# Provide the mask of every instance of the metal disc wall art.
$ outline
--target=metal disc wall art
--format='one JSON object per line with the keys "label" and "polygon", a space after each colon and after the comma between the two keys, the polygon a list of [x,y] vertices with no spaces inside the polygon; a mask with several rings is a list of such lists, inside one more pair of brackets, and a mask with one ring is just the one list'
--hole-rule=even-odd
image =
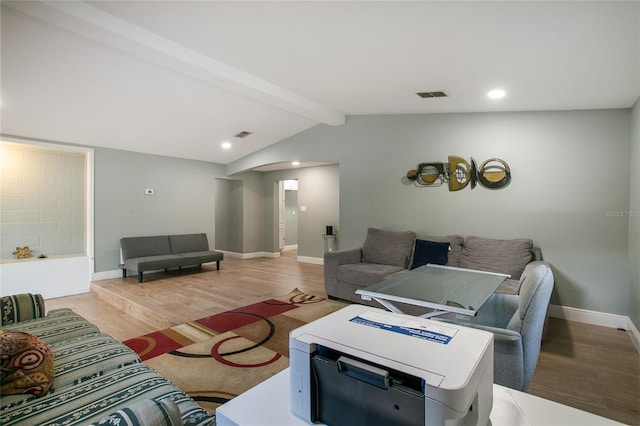
{"label": "metal disc wall art", "polygon": [[406,175],[409,180],[414,182],[416,186],[425,187],[430,187],[441,186],[446,183],[450,191],[458,191],[470,185],[471,189],[474,189],[478,183],[482,186],[488,189],[500,189],[505,187],[511,182],[511,174],[509,166],[504,160],[497,158],[492,158],[483,162],[479,168],[472,157],[469,162],[458,156],[448,156],[448,163],[438,162],[427,162],[418,164],[417,168],[413,170],[409,170]]}

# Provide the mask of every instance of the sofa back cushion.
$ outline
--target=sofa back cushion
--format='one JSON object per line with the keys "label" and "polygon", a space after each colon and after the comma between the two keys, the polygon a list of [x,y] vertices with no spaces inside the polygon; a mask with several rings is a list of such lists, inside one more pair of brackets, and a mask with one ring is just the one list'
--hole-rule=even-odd
{"label": "sofa back cushion", "polygon": [[0,298],[0,304],[1,324],[6,325],[43,317],[45,314],[45,304],[43,296],[39,294],[25,293],[7,296]]}
{"label": "sofa back cushion", "polygon": [[173,254],[196,252],[209,251],[208,239],[206,233],[201,233],[197,234],[170,235],[169,237],[170,247]]}
{"label": "sofa back cushion", "polygon": [[397,266],[404,268],[408,268],[410,258],[416,235],[414,232],[408,231],[399,232],[393,231],[386,231],[374,228],[369,228],[366,239],[362,248],[363,258],[363,262]]}
{"label": "sofa back cushion", "polygon": [[511,275],[512,279],[518,280],[523,272],[524,268],[532,259],[532,252],[533,244],[531,239],[519,239],[507,240],[489,239],[472,236],[468,236],[465,240],[460,263],[460,266],[464,268],[495,272]]}
{"label": "sofa back cushion", "polygon": [[140,257],[171,254],[171,250],[168,236],[149,236],[147,237],[125,237],[120,239],[123,260]]}

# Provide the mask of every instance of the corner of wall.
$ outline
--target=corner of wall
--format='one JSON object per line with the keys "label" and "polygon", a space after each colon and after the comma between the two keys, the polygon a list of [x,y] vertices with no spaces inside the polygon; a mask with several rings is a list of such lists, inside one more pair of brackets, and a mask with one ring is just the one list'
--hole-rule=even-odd
{"label": "corner of wall", "polygon": [[636,261],[640,256],[640,167],[637,165],[640,164],[640,96],[634,104],[631,110],[630,171],[629,221],[628,240],[628,250],[630,285],[630,318],[636,329],[640,327],[640,264]]}

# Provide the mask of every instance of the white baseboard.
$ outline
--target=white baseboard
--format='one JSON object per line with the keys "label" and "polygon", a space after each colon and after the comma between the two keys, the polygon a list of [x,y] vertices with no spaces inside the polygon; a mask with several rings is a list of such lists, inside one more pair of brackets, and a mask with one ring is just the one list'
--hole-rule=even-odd
{"label": "white baseboard", "polygon": [[627,331],[636,349],[640,352],[640,332],[628,316],[606,313],[550,304],[549,307],[549,316],[559,318],[596,325],[619,329],[623,329]]}
{"label": "white baseboard", "polygon": [[287,251],[296,250],[298,249],[298,245],[296,244],[294,245],[285,245],[283,251]]}
{"label": "white baseboard", "polygon": [[263,257],[270,258],[276,258],[280,257],[280,252],[261,252],[241,253],[222,250],[215,250],[222,253],[226,256],[232,258],[243,259],[247,259]]}
{"label": "white baseboard", "polygon": [[308,263],[322,265],[324,264],[324,259],[322,258],[303,256],[297,256],[297,261],[303,263]]}
{"label": "white baseboard", "polygon": [[632,321],[629,318],[628,324],[626,329],[629,334],[632,341],[638,352],[640,353],[640,332]]}

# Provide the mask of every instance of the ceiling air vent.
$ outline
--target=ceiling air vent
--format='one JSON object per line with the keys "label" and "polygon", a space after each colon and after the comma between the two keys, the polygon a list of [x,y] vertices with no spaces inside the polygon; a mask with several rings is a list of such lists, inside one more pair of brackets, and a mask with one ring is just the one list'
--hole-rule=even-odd
{"label": "ceiling air vent", "polygon": [[422,98],[436,98],[447,97],[448,95],[443,91],[433,91],[429,92],[419,92],[416,94]]}
{"label": "ceiling air vent", "polygon": [[239,138],[244,138],[250,135],[252,133],[247,131],[242,131],[234,136],[234,137]]}

